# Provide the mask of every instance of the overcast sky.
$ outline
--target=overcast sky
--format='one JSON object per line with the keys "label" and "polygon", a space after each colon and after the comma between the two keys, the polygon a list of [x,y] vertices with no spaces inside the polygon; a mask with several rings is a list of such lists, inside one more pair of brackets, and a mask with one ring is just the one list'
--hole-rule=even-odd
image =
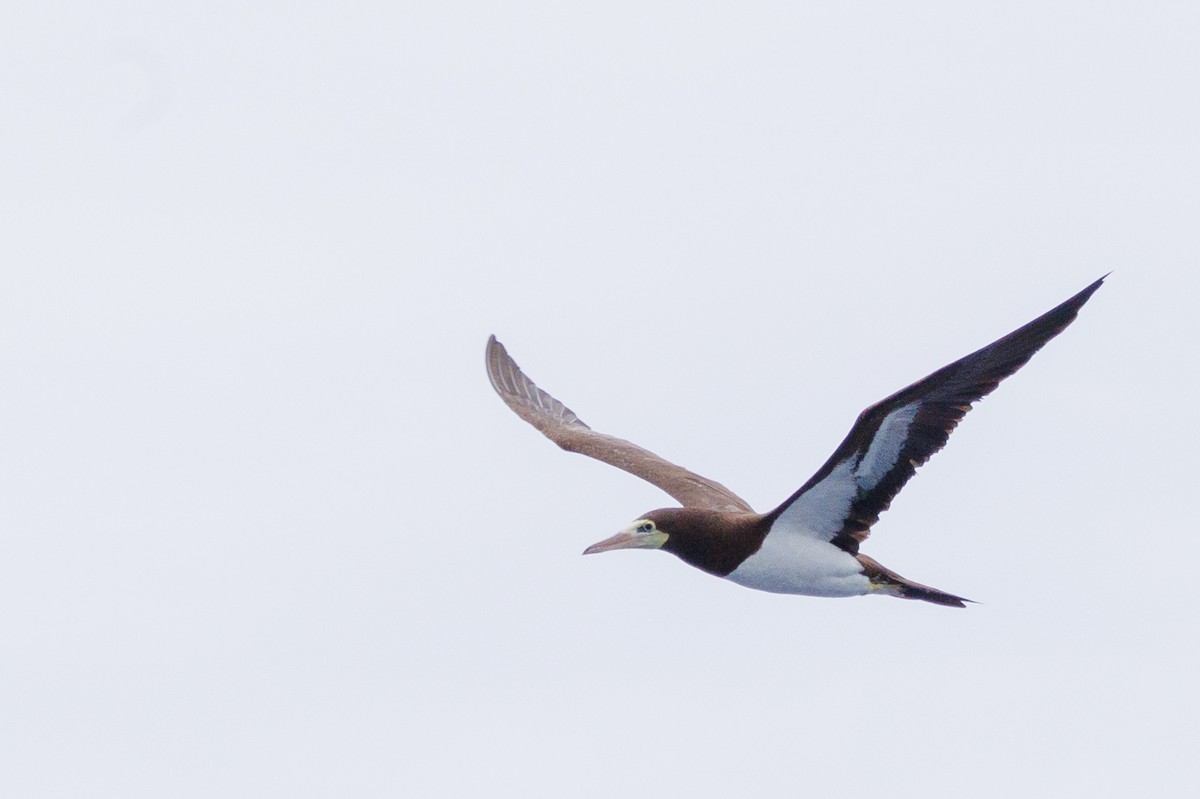
{"label": "overcast sky", "polygon": [[[13,797],[787,796],[1192,796],[1200,661],[1194,578],[1200,263],[1200,12],[1193,3],[1039,3],[289,3],[12,3],[0,32],[0,369],[0,794]],[[833,600],[760,594],[708,576],[663,553],[627,552],[580,558],[580,551],[670,498],[621,471],[557,450],[494,397],[482,368],[485,338],[495,332],[525,370],[597,429],[626,437],[729,486],[762,511],[777,505],[826,459],[864,406],[1028,321],[1111,270],[1113,275],[1067,331],[980,405],[884,515],[863,551],[908,577],[980,601],[964,611],[876,597]]]}

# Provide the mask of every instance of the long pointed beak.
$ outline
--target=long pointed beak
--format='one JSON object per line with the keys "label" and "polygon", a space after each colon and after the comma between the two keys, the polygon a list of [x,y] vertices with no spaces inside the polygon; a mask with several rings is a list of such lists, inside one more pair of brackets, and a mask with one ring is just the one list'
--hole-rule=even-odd
{"label": "long pointed beak", "polygon": [[649,533],[639,533],[632,530],[626,529],[609,538],[590,546],[584,550],[583,555],[600,553],[620,549],[630,549],[635,548],[656,549],[661,547],[667,541],[667,534],[657,530]]}
{"label": "long pointed beak", "polygon": [[625,530],[611,537],[588,547],[583,552],[584,555],[600,553],[618,549],[631,548],[637,548],[643,545],[638,540],[638,536]]}

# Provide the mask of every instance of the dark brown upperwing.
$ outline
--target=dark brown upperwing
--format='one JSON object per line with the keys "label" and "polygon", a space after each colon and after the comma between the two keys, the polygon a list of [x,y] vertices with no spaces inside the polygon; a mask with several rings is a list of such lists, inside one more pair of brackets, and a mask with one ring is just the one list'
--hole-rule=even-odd
{"label": "dark brown upperwing", "polygon": [[753,512],[746,502],[720,484],[682,468],[630,442],[592,430],[562,403],[540,388],[522,372],[495,336],[490,336],[486,351],[487,373],[494,389],[513,411],[564,450],[579,453],[609,464],[641,478],[663,490],[686,507],[732,512]]}

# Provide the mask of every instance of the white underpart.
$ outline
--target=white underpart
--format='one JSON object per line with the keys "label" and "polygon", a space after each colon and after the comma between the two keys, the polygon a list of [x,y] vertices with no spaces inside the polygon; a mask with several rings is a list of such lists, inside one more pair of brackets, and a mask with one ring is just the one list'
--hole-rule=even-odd
{"label": "white underpart", "polygon": [[858,489],[853,475],[858,462],[854,459],[849,459],[837,465],[826,477],[795,500],[775,521],[773,533],[783,529],[828,542],[842,527]]}
{"label": "white underpart", "polygon": [[896,463],[920,405],[914,402],[893,411],[886,416],[866,452],[839,463],[826,477],[795,500],[776,520],[760,548],[726,578],[743,586],[771,592],[829,597],[862,596],[870,591],[870,583],[856,557],[828,542],[842,529],[852,503],[860,492],[874,489]]}
{"label": "white underpart", "polygon": [[873,488],[896,463],[918,409],[918,403],[914,402],[894,410],[886,416],[855,472],[855,479],[859,486],[865,489]]}
{"label": "white underpart", "polygon": [[869,589],[869,582],[856,558],[831,544],[803,535],[773,532],[766,537],[761,548],[725,578],[744,586],[769,592],[828,597],[842,597],[866,594]]}
{"label": "white underpart", "polygon": [[853,501],[861,491],[870,491],[882,480],[896,463],[907,437],[908,431],[919,409],[919,403],[915,402],[896,409],[887,415],[867,449],[861,456],[849,458],[836,466],[826,477],[795,500],[777,519],[772,534],[785,530],[829,542],[841,530]]}

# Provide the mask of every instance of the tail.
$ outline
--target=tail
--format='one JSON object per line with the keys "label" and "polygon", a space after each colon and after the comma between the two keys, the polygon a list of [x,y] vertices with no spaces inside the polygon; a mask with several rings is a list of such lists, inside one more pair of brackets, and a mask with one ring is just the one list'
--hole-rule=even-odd
{"label": "tail", "polygon": [[911,581],[886,568],[867,556],[860,554],[855,556],[863,567],[863,573],[869,578],[872,591],[908,599],[920,600],[944,606],[964,608],[965,604],[973,601]]}

